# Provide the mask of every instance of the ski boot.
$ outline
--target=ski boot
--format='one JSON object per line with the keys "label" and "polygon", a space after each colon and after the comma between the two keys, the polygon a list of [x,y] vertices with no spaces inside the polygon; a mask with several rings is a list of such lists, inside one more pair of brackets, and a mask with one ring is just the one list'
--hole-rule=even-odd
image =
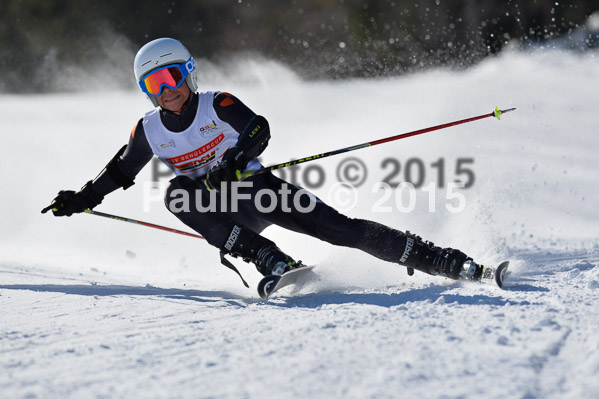
{"label": "ski boot", "polygon": [[264,276],[271,275],[281,275],[289,270],[302,266],[301,262],[297,262],[283,252],[271,241],[244,227],[240,227],[236,225],[233,228],[224,246],[221,250],[221,254],[225,253],[235,257],[240,257],[246,262],[250,262],[254,263],[258,271]]}
{"label": "ski boot", "polygon": [[257,257],[254,262],[259,272],[265,276],[270,275],[281,275],[290,270],[301,266],[301,262],[297,262],[283,252],[276,246],[269,246],[260,249],[257,254]]}
{"label": "ski boot", "polygon": [[457,249],[436,247],[433,242],[423,241],[419,236],[411,234],[408,230],[406,233],[406,243],[404,251],[398,263],[407,267],[409,275],[413,275],[415,269],[431,275],[438,275],[450,278],[456,280],[480,280],[484,269],[484,267],[475,263],[472,259]]}

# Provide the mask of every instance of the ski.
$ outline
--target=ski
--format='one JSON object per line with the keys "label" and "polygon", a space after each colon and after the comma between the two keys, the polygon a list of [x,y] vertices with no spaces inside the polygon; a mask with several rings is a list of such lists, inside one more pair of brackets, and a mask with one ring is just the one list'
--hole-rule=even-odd
{"label": "ski", "polygon": [[504,261],[496,268],[484,267],[480,279],[481,282],[488,283],[492,283],[496,284],[499,288],[503,288],[504,282],[507,275],[508,265],[509,267],[509,261]]}
{"label": "ski", "polygon": [[[263,277],[260,281],[257,288],[259,296],[264,300],[268,300],[272,294],[286,286],[298,283],[302,277],[312,271],[315,266],[304,266],[291,270],[281,275],[271,275]],[[479,281],[484,283],[497,285],[499,288],[503,288],[506,277],[509,264],[509,261],[504,261],[497,268],[489,267],[484,267]]]}
{"label": "ski", "polygon": [[303,275],[304,276],[312,270],[315,266],[303,266],[291,270],[281,275],[271,275],[263,277],[258,284],[258,293],[262,299],[267,300],[273,293],[286,286],[297,283]]}

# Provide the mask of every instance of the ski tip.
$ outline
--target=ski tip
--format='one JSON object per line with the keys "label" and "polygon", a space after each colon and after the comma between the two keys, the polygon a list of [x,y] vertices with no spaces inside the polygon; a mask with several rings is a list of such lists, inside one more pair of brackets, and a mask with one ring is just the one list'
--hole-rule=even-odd
{"label": "ski tip", "polygon": [[258,293],[260,297],[264,300],[268,300],[268,299],[273,292],[278,282],[282,277],[277,275],[272,275],[266,277],[261,280],[258,286]]}
{"label": "ski tip", "polygon": [[500,288],[503,288],[505,278],[509,264],[509,261],[503,261],[497,268],[495,272],[495,280],[497,284]]}

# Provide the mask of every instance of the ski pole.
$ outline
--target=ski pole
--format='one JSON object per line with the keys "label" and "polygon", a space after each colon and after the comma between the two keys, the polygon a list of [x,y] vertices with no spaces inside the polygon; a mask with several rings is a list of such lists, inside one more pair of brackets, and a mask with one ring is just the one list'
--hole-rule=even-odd
{"label": "ski pole", "polygon": [[[86,209],[84,213],[103,217],[115,220],[122,221],[154,228],[170,232],[188,236],[202,239],[206,240],[203,236],[186,232],[179,230],[166,227],[150,223],[128,218],[126,218],[114,215]],[[229,261],[225,257],[225,253],[221,250],[220,254],[221,262],[223,265],[232,270],[240,277],[244,285],[249,288],[249,286],[237,268]]]}
{"label": "ski pole", "polygon": [[115,220],[127,222],[154,228],[170,232],[188,236],[202,239],[206,239],[203,236],[195,234],[154,224],[133,219],[118,216],[100,212],[87,209],[84,212],[88,214],[109,218]]}
{"label": "ski pole", "polygon": [[490,117],[496,117],[499,121],[502,114],[513,111],[517,108],[511,108],[504,110],[500,110],[496,107],[494,111],[490,113],[444,124],[397,135],[357,145],[347,147],[323,153],[286,162],[252,171],[243,172],[237,171],[236,174],[239,180],[248,177],[283,168],[306,162],[331,156],[381,144],[409,137],[466,123]]}

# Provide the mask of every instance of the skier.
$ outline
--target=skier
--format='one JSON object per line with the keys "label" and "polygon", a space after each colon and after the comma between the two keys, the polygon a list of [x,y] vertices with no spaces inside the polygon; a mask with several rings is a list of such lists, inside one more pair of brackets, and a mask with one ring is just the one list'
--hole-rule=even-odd
{"label": "skier", "polygon": [[[341,214],[312,195],[303,195],[303,191],[268,172],[249,177],[238,191],[238,210],[230,209],[238,172],[258,169],[262,167],[257,158],[266,148],[270,137],[269,125],[264,117],[256,114],[233,95],[223,92],[199,92],[194,59],[186,48],[177,40],[162,37],[144,45],[135,56],[134,69],[136,80],[155,108],[143,116],[134,128],[128,142],[109,162],[96,178],[87,182],[80,191],[61,191],[42,213],[52,210],[54,216],[70,216],[98,206],[105,196],[119,188],[127,189],[133,185],[135,177],[155,154],[176,174],[166,190],[165,203],[168,209],[185,224],[205,237],[209,243],[220,249],[223,262],[225,253],[253,263],[262,275],[280,274],[302,265],[259,233],[272,224],[326,241],[334,245],[357,248],[383,260],[406,266],[410,275],[416,270],[453,279],[479,280],[484,268],[459,250],[438,247],[409,232],[402,232],[372,221],[351,218]],[[260,195],[261,203],[255,201],[259,190],[270,190],[271,195]],[[212,208],[193,206],[198,203],[211,204]],[[299,201],[285,200],[284,195],[290,195]],[[191,206],[180,206],[183,197]]]}

